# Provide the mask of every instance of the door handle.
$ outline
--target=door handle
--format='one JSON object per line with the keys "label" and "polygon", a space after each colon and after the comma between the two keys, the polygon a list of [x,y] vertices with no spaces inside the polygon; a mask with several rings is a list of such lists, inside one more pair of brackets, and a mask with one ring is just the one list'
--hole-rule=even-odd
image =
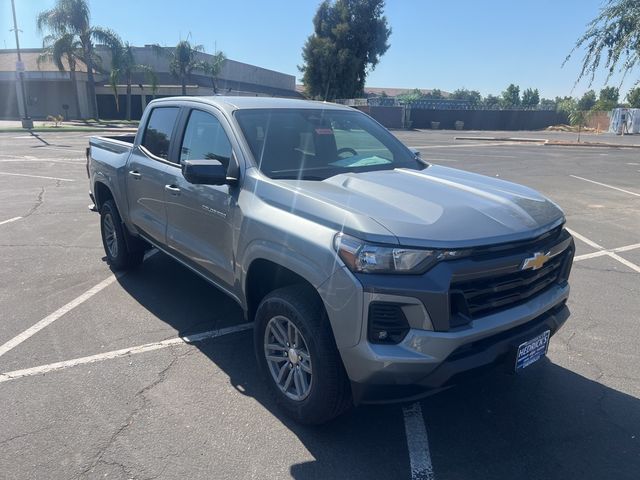
{"label": "door handle", "polygon": [[179,188],[174,185],[165,185],[165,190],[174,196],[179,196],[180,194],[180,188]]}
{"label": "door handle", "polygon": [[141,173],[135,170],[131,170],[133,171],[129,171],[129,175],[133,177],[133,178],[137,180],[141,179],[142,175]]}

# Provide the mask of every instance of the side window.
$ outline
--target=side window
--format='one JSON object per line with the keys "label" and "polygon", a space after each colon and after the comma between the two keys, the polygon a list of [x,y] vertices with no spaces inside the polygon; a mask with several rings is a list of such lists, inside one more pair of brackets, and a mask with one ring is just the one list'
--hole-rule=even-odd
{"label": "side window", "polygon": [[180,109],[176,107],[157,107],[152,110],[143,138],[142,145],[150,152],[157,157],[167,160],[169,151],[171,135]]}
{"label": "side window", "polygon": [[217,118],[210,114],[197,110],[193,110],[190,115],[186,128],[180,152],[180,161],[191,160],[203,160],[207,159],[218,160],[227,168],[231,156],[232,148],[227,136],[221,124]]}

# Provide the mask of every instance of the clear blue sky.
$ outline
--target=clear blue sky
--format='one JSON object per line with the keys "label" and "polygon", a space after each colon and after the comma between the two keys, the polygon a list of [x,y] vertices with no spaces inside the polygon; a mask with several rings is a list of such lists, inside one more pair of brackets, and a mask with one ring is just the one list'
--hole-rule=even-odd
{"label": "clear blue sky", "polygon": [[[376,87],[437,88],[449,91],[462,87],[479,90],[483,94],[499,94],[510,83],[539,89],[542,96],[581,95],[588,87],[584,80],[572,91],[579,67],[579,55],[562,69],[560,65],[576,40],[603,4],[603,0],[469,0],[447,1],[423,0],[387,0],[386,15],[393,31],[390,41],[391,47],[368,78],[367,85]],[[301,48],[312,31],[312,18],[320,0],[90,0],[93,24],[112,28],[133,45],[156,43],[170,46],[190,34],[194,42],[203,44],[208,51],[213,51],[215,45],[232,59],[299,76],[297,65],[302,63]],[[28,48],[41,46],[41,38],[35,27],[36,13],[54,5],[54,0],[16,0],[22,45]],[[11,27],[10,0],[0,0],[0,48],[14,48],[15,44]],[[628,80],[621,90],[622,98],[633,84]],[[603,76],[592,85],[597,90],[603,86]]]}

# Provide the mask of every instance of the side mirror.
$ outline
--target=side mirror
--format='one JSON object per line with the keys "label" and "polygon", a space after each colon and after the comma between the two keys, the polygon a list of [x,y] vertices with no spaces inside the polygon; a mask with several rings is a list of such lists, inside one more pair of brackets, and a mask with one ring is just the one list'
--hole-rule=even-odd
{"label": "side mirror", "polygon": [[184,177],[188,182],[193,184],[214,185],[223,185],[229,183],[227,180],[227,169],[219,160],[185,160],[182,165],[182,172]]}
{"label": "side mirror", "polygon": [[421,157],[421,154],[419,150],[415,148],[411,147],[409,147],[409,150],[413,153],[415,157]]}

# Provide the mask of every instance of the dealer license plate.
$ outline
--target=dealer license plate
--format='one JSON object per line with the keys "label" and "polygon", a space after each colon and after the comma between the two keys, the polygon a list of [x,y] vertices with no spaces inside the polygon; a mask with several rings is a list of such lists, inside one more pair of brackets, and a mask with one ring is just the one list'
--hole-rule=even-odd
{"label": "dealer license plate", "polygon": [[527,341],[519,345],[516,357],[515,366],[515,372],[519,371],[534,363],[542,358],[546,355],[548,348],[550,336],[550,330],[548,330],[543,333],[530,340]]}

